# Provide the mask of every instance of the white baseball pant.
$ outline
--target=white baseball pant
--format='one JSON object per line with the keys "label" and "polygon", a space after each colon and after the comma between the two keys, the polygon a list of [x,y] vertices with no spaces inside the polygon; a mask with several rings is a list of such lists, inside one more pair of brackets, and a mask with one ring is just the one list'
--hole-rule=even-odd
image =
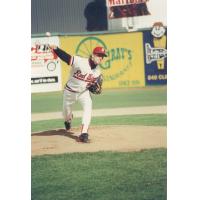
{"label": "white baseball pant", "polygon": [[80,102],[81,105],[83,109],[82,122],[82,128],[81,133],[88,133],[88,129],[91,121],[92,107],[92,102],[90,94],[91,93],[87,90],[81,93],[77,93],[66,90],[64,90],[63,97],[63,116],[65,121],[71,121],[73,116],[72,113],[72,108],[73,104],[77,101]]}

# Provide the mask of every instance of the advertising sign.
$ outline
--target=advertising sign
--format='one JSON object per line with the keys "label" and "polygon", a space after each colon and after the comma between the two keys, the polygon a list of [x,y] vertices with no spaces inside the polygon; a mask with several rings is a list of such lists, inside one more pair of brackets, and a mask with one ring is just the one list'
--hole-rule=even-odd
{"label": "advertising sign", "polygon": [[61,73],[60,62],[58,59],[57,55],[51,52],[48,46],[48,44],[54,44],[59,46],[59,38],[57,37],[44,37],[40,38],[32,38],[31,43],[31,92],[42,92],[57,91],[61,90]]}
{"label": "advertising sign", "polygon": [[166,30],[162,23],[158,22],[159,23],[155,23],[152,29],[153,30],[144,31],[143,34],[145,58],[145,75],[146,85],[154,85],[167,84],[167,35]]}
{"label": "advertising sign", "polygon": [[150,15],[150,13],[148,10],[148,8],[146,2],[150,0],[107,0],[108,14],[109,19],[119,18],[128,17],[141,16],[146,15]]}
{"label": "advertising sign", "polygon": [[[104,79],[103,88],[121,88],[136,87],[140,87],[145,85],[144,75],[143,44],[142,33],[124,33],[122,34],[108,34],[93,36],[74,36],[60,37],[60,45],[62,49],[69,53],[73,55],[78,55],[84,57],[88,57],[92,54],[92,50],[97,46],[101,46],[105,48],[109,57],[104,58],[103,62],[100,66]],[[70,67],[63,67],[63,86],[67,79],[69,73]],[[62,61],[61,64],[67,66]]]}

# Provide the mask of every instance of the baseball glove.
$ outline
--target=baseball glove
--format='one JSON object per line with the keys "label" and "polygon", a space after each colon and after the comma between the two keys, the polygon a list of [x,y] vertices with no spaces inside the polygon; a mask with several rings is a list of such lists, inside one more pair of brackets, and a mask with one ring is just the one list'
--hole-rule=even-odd
{"label": "baseball glove", "polygon": [[89,91],[94,94],[101,94],[102,90],[103,77],[101,74],[95,81],[95,82],[91,84],[88,88]]}

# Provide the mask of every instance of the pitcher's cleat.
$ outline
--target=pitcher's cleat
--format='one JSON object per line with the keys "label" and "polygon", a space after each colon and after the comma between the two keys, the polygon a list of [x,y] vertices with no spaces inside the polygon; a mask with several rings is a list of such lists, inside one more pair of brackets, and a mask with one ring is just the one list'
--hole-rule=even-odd
{"label": "pitcher's cleat", "polygon": [[67,121],[64,122],[65,128],[67,131],[71,129],[71,122]]}
{"label": "pitcher's cleat", "polygon": [[89,141],[88,137],[89,137],[88,133],[82,133],[79,137],[79,141],[84,143],[88,143]]}

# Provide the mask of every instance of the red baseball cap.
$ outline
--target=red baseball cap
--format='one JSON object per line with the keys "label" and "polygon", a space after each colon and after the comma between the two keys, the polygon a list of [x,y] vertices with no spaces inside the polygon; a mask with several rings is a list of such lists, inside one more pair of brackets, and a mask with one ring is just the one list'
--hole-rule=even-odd
{"label": "red baseball cap", "polygon": [[97,46],[99,47],[95,47],[93,50],[93,54],[102,55],[100,56],[107,57],[107,55],[105,49],[103,47]]}

